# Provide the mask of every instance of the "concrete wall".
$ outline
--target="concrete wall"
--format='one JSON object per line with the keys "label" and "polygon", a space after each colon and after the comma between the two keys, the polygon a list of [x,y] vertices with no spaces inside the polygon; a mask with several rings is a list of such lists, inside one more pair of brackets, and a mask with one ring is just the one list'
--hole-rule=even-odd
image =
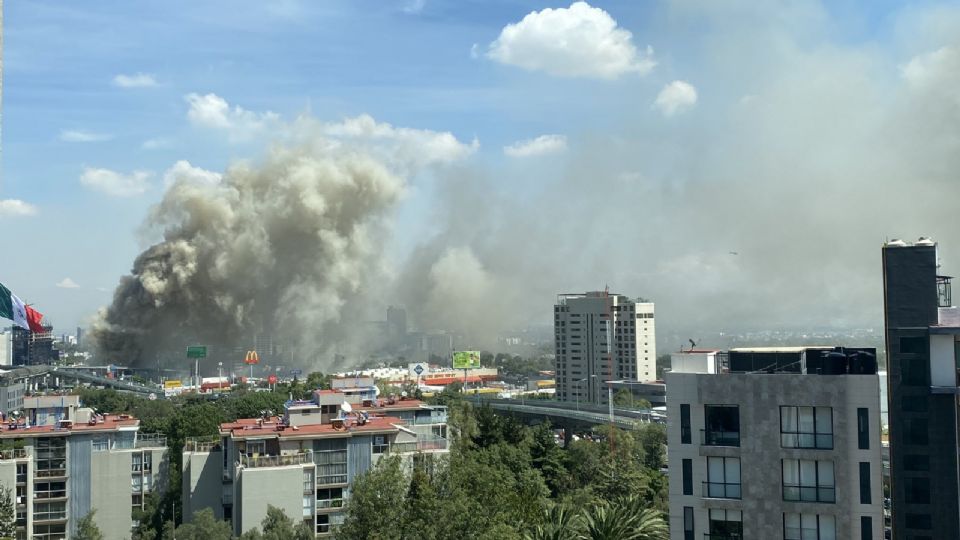
{"label": "concrete wall", "polygon": [[[95,521],[105,538],[114,539],[129,538],[132,524],[132,507],[131,468],[132,462],[131,455],[132,451],[104,451],[92,453],[90,469],[92,482],[90,488],[90,497],[91,509],[96,511]],[[76,482],[72,477],[70,483]]]}
{"label": "concrete wall", "polygon": [[183,465],[182,484],[183,494],[182,499],[184,520],[189,521],[195,512],[204,508],[212,508],[217,519],[223,519],[222,491],[222,452],[183,452]]}
{"label": "concrete wall", "polygon": [[268,505],[280,508],[296,523],[303,520],[303,485],[304,469],[310,470],[303,466],[244,468],[238,470],[238,477],[235,483],[234,532],[239,535],[253,528],[258,528],[266,515]]}
{"label": "concrete wall", "polygon": [[[694,507],[695,538],[701,540],[708,531],[708,509],[742,510],[744,540],[764,540],[783,537],[783,513],[836,515],[837,539],[860,539],[860,516],[871,516],[874,540],[883,538],[880,426],[878,381],[876,375],[846,376],[760,374],[730,374],[718,375],[667,373],[668,437],[670,468],[670,527],[672,540],[683,540],[683,507]],[[833,408],[834,450],[780,448],[780,406],[824,406]],[[783,501],[782,488],[782,459],[833,461],[835,474],[836,503],[804,503]],[[702,498],[702,483],[706,481],[706,460],[708,456],[740,457],[742,500]],[[700,432],[705,426],[704,409],[705,404],[739,406],[740,447],[701,446]],[[867,407],[870,412],[870,450],[857,450],[857,407]],[[859,505],[859,464],[863,460],[871,463],[871,505]],[[691,444],[681,444],[680,407],[683,403],[690,405],[691,427]],[[682,459],[692,459],[693,495],[682,494]]]}

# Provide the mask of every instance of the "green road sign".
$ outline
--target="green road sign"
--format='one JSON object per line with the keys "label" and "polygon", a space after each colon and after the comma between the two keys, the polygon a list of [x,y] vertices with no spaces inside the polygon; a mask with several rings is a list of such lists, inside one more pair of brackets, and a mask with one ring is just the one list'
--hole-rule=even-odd
{"label": "green road sign", "polygon": [[206,346],[191,346],[187,348],[187,358],[205,358],[207,355],[207,350]]}

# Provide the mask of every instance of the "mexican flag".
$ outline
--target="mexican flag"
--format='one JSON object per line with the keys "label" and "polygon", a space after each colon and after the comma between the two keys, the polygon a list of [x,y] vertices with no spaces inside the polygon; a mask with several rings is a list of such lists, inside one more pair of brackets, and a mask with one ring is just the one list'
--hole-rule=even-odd
{"label": "mexican flag", "polygon": [[43,315],[29,306],[26,306],[21,300],[2,284],[0,284],[0,318],[4,318],[12,320],[15,325],[33,332],[45,332],[41,323]]}

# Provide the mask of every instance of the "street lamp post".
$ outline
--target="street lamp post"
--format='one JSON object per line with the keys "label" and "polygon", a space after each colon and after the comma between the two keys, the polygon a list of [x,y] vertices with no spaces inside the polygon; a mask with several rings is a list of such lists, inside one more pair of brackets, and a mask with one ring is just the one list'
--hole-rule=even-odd
{"label": "street lamp post", "polygon": [[218,389],[222,394],[222,361],[221,361],[219,362],[218,363]]}
{"label": "street lamp post", "polygon": [[577,388],[576,399],[576,406],[578,412],[579,410],[579,399],[580,387],[580,383],[585,381],[587,380],[585,377],[584,379],[574,380],[575,384]]}
{"label": "street lamp post", "polygon": [[597,382],[591,382],[591,386],[593,387],[595,392],[594,393],[596,397],[596,401],[595,405],[599,405],[599,387],[598,383],[599,379],[598,379],[596,374],[591,374],[590,377],[592,379],[596,379]]}

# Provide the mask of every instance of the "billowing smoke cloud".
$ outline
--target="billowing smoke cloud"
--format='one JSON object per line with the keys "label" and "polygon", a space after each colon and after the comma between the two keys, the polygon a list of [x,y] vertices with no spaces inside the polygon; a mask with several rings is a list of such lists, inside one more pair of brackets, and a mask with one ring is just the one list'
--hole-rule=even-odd
{"label": "billowing smoke cloud", "polygon": [[385,216],[402,194],[404,182],[371,157],[342,149],[334,153],[323,150],[320,144],[273,150],[261,165],[236,164],[220,178],[180,161],[171,171],[171,185],[148,219],[147,228],[162,231],[162,239],[137,256],[131,275],[124,277],[116,290],[112,304],[101,313],[93,332],[107,360],[134,363],[152,362],[155,356],[188,342],[208,344],[226,350],[247,346],[258,333],[297,346],[303,357],[328,350],[348,338],[346,320],[369,278],[381,269],[379,261]]}

